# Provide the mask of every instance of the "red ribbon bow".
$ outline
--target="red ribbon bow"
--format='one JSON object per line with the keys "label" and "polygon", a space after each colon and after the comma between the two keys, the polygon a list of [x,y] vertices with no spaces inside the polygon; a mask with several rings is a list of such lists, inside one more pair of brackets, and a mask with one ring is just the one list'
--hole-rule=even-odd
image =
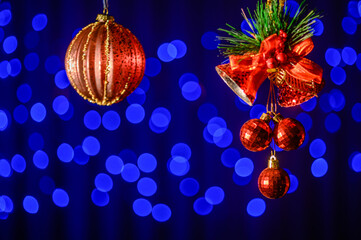
{"label": "red ribbon bow", "polygon": [[281,106],[289,107],[298,105],[317,95],[324,86],[324,82],[322,78],[323,70],[320,66],[310,60],[305,58],[313,49],[314,45],[311,39],[309,38],[295,45],[288,51],[284,51],[284,43],[287,36],[281,29],[280,35],[274,34],[270,36],[261,43],[259,53],[255,54],[233,55],[229,56],[230,63],[217,66],[217,72],[233,91],[247,103],[252,106],[255,100],[258,89],[267,77],[279,88],[278,97],[278,101]]}

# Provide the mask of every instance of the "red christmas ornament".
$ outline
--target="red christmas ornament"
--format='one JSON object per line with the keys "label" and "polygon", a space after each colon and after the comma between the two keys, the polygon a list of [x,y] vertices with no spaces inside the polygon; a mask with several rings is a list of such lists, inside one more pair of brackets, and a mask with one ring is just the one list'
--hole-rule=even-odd
{"label": "red christmas ornament", "polygon": [[277,62],[276,59],[272,58],[269,58],[269,60],[268,58],[266,62],[267,68],[272,69],[276,67],[277,66]]}
{"label": "red christmas ornament", "polygon": [[276,55],[276,59],[281,63],[285,63],[287,60],[287,55],[284,53],[280,53]]}
{"label": "red christmas ornament", "polygon": [[269,125],[268,124],[270,120],[270,119],[269,115],[264,113],[261,118],[262,119],[252,119],[246,122],[242,127],[240,131],[240,139],[244,147],[249,150],[255,152],[261,151],[267,148],[271,142],[272,140],[272,131]]}
{"label": "red christmas ornament", "polygon": [[287,151],[294,150],[298,148],[303,144],[305,137],[305,130],[302,124],[298,121],[294,119],[290,118],[288,118],[284,119],[281,115],[277,114],[273,119],[276,123],[273,132],[273,137],[276,144],[282,149]]}
{"label": "red christmas ornament", "polygon": [[97,18],[97,22],[91,24],[82,29],[71,42],[66,53],[65,61],[66,71],[71,84],[78,94],[88,101],[101,105],[110,105],[119,102],[133,92],[140,83],[143,77],[145,68],[145,55],[142,46],[134,35],[126,28],[114,22],[114,18],[104,14],[99,14]]}
{"label": "red christmas ornament", "polygon": [[268,162],[268,168],[264,169],[261,173],[258,179],[258,186],[261,193],[266,197],[270,199],[275,199],[283,197],[289,189],[290,184],[290,180],[289,176],[287,172],[281,168],[279,168],[279,163],[275,156],[271,156],[270,160]]}

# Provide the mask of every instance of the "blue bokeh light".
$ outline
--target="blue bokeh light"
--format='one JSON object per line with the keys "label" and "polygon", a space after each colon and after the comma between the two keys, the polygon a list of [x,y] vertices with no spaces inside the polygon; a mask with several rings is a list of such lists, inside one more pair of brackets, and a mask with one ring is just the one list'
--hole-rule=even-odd
{"label": "blue bokeh light", "polygon": [[180,59],[180,58],[184,57],[187,51],[187,47],[185,43],[181,40],[175,40],[170,43],[175,46],[177,50],[177,52],[176,59]]}
{"label": "blue bokeh light", "polygon": [[339,51],[337,49],[333,48],[329,48],[326,50],[325,57],[326,61],[330,66],[334,67],[338,66],[341,62],[341,55]]}
{"label": "blue bokeh light", "polygon": [[350,35],[354,35],[356,33],[357,29],[357,22],[351,17],[344,17],[342,21],[342,27],[345,32]]}
{"label": "blue bokeh light", "polygon": [[35,132],[31,134],[28,139],[28,143],[31,150],[36,151],[43,148],[44,146],[44,140],[41,134]]}
{"label": "blue bokeh light", "polygon": [[57,72],[55,76],[55,82],[56,86],[60,89],[64,89],[67,88],[70,84],[70,83],[65,70],[61,70]]}
{"label": "blue bokeh light", "polygon": [[204,48],[209,50],[213,50],[217,49],[219,42],[218,38],[216,37],[218,36],[217,33],[213,32],[209,31],[211,32],[207,32],[202,35],[201,42]]}
{"label": "blue bokeh light", "polygon": [[357,54],[355,50],[353,48],[349,47],[345,47],[342,51],[342,58],[344,62],[348,65],[351,65],[355,64],[355,63],[357,59]]}
{"label": "blue bokeh light", "polygon": [[241,158],[240,154],[238,150],[234,148],[229,148],[224,151],[221,156],[221,161],[224,166],[229,168],[233,168],[238,160]]}
{"label": "blue bokeh light", "polygon": [[65,121],[68,121],[73,117],[74,113],[74,108],[71,102],[69,102],[69,106],[68,110],[65,114],[61,115],[59,115],[59,119],[60,118]]}
{"label": "blue bokeh light", "polygon": [[4,159],[0,159],[0,176],[4,177],[6,178],[11,176],[12,172],[12,170],[9,162],[7,161],[9,160]]}
{"label": "blue bokeh light", "polygon": [[36,214],[38,212],[39,208],[39,204],[37,200],[37,199],[32,196],[26,196],[23,201],[23,207],[25,211],[31,214]]}
{"label": "blue bokeh light", "polygon": [[124,165],[123,160],[118,156],[112,155],[108,157],[105,163],[106,168],[108,172],[114,175],[118,175],[119,174],[123,171]]}
{"label": "blue bokeh light", "polygon": [[69,202],[69,197],[68,193],[65,190],[58,188],[54,190],[52,195],[52,199],[55,205],[59,207],[64,207],[68,206]]}
{"label": "blue bokeh light", "polygon": [[346,72],[343,68],[339,67],[334,67],[331,71],[331,80],[337,85],[342,85],[346,80]]}
{"label": "blue bokeh light", "polygon": [[148,153],[143,153],[138,157],[137,164],[140,170],[146,173],[148,173],[152,172],[156,169],[157,165],[157,161],[155,157],[152,154]]}
{"label": "blue bokeh light", "polygon": [[153,77],[157,76],[160,72],[162,67],[161,64],[159,60],[155,58],[147,58],[146,60],[145,75],[150,76],[148,77]]}
{"label": "blue bokeh light", "polygon": [[0,111],[0,131],[3,131],[7,129],[5,128],[7,128],[9,124],[9,120],[7,115],[5,111],[1,110]]}
{"label": "blue bokeh light", "polygon": [[30,53],[25,56],[24,63],[25,68],[29,71],[34,71],[38,66],[40,61],[39,57],[37,53]]}
{"label": "blue bokeh light", "polygon": [[221,148],[225,148],[229,146],[232,143],[233,139],[233,135],[231,131],[228,129],[220,128],[218,129],[217,129],[213,135],[213,141],[217,146]]}
{"label": "blue bokeh light", "polygon": [[[254,34],[254,33],[247,21],[248,20],[243,20],[241,24],[241,28],[242,32],[248,36],[252,37],[251,33],[252,34]],[[253,28],[256,32],[257,34],[257,31],[255,27],[255,21],[253,20],[249,20],[252,25]]]}
{"label": "blue bokeh light", "polygon": [[180,88],[182,89],[183,85],[188,82],[194,82],[198,83],[199,81],[198,77],[195,74],[191,73],[185,73],[179,78],[179,82],[178,83]]}
{"label": "blue bokeh light", "polygon": [[14,205],[10,197],[6,196],[7,195],[2,195],[3,200],[4,198],[5,204],[5,208],[4,212],[7,213],[11,213],[13,211]]}
{"label": "blue bokeh light", "polygon": [[53,179],[51,177],[47,176],[42,176],[39,182],[39,187],[41,191],[45,194],[50,195],[52,194],[55,188],[55,183]]}
{"label": "blue bokeh light", "polygon": [[72,147],[68,144],[67,143],[63,143],[58,147],[57,151],[57,155],[60,161],[65,162],[71,162],[73,160],[74,156],[74,151]]}
{"label": "blue bokeh light", "polygon": [[295,192],[297,189],[299,184],[298,180],[296,176],[292,174],[289,174],[290,181],[290,185],[289,189],[287,193],[289,194]]}
{"label": "blue bokeh light", "polygon": [[102,192],[96,189],[94,189],[91,194],[91,198],[93,203],[97,206],[102,207],[106,206],[109,202],[109,196],[107,192]]}
{"label": "blue bokeh light", "polygon": [[36,103],[31,107],[30,114],[33,120],[37,122],[41,122],[45,119],[46,115],[46,110],[45,106],[41,103]]}
{"label": "blue bokeh light", "polygon": [[32,94],[32,90],[31,87],[27,84],[23,84],[19,86],[17,90],[17,98],[18,98],[20,102],[24,103],[28,102],[31,98]]}
{"label": "blue bokeh light", "polygon": [[144,196],[149,197],[155,194],[157,190],[157,186],[156,182],[152,179],[147,177],[140,178],[137,184],[137,188],[139,193]]}
{"label": "blue bokeh light", "polygon": [[191,149],[187,144],[183,143],[178,143],[174,145],[171,150],[171,155],[174,157],[180,156],[188,160],[191,158],[192,153]]}
{"label": "blue bokeh light", "polygon": [[314,21],[315,21],[311,26],[313,30],[313,35],[316,36],[321,36],[323,34],[324,30],[324,26],[323,22],[319,19],[315,19]]}
{"label": "blue bokeh light", "polygon": [[191,197],[197,194],[199,190],[199,184],[197,180],[193,178],[186,178],[181,181],[179,186],[180,192],[184,195],[188,197]]}
{"label": "blue bokeh light", "polygon": [[47,23],[48,19],[47,21],[47,16],[44,14],[37,14],[32,20],[32,26],[35,31],[40,31],[44,29],[46,27]]}
{"label": "blue bokeh light", "polygon": [[144,217],[149,215],[152,211],[152,207],[151,203],[147,200],[143,198],[138,198],[140,199],[136,199],[133,203],[133,210],[137,216]]}
{"label": "blue bokeh light", "polygon": [[350,165],[353,171],[354,170],[356,172],[361,172],[361,153],[357,152],[356,152],[351,155],[351,160]]}
{"label": "blue bokeh light", "polygon": [[15,77],[21,72],[22,67],[21,63],[19,59],[15,58],[15,59],[10,60],[9,64],[11,69],[9,73],[10,76]]}
{"label": "blue bokeh light", "polygon": [[49,163],[49,159],[48,154],[41,150],[39,150],[35,152],[33,156],[33,162],[36,167],[40,169],[46,169]]}
{"label": "blue bokeh light", "polygon": [[108,175],[104,173],[99,173],[95,178],[94,182],[95,186],[98,190],[102,192],[106,192],[110,191],[113,187],[113,182],[112,178]]}
{"label": "blue bokeh light", "polygon": [[357,122],[361,122],[361,103],[355,103],[353,107],[352,108],[352,115],[353,119]]}
{"label": "blue bokeh light", "polygon": [[131,163],[126,163],[128,164],[125,164],[122,172],[121,173],[122,178],[127,182],[134,182],[138,180],[140,176],[140,172],[136,165],[135,165]]}
{"label": "blue bokeh light", "polygon": [[360,18],[360,15],[358,9],[358,2],[356,1],[350,1],[348,4],[348,11],[349,13],[352,17],[358,19],[356,18]]}
{"label": "blue bokeh light", "polygon": [[55,55],[52,55],[47,58],[45,62],[45,67],[46,71],[50,74],[56,74],[58,72],[62,65],[62,63],[59,57]]}
{"label": "blue bokeh light", "polygon": [[104,113],[104,114],[102,118],[102,123],[105,129],[110,130],[108,131],[113,131],[119,128],[121,121],[119,114],[116,112],[111,110]]}
{"label": "blue bokeh light", "polygon": [[217,186],[213,186],[213,187],[208,188],[205,193],[205,198],[207,202],[213,205],[217,205],[221,203],[224,199],[224,192],[222,188]]}
{"label": "blue bokeh light", "polygon": [[316,139],[312,141],[309,147],[309,151],[312,157],[315,158],[319,158],[323,156],[325,154],[326,150],[326,146],[325,142],[321,139]]}
{"label": "blue bokeh light", "polygon": [[160,60],[161,60],[164,62],[169,62],[173,60],[177,57],[177,49],[173,44],[169,43],[164,43],[160,45],[158,49],[157,54]]}
{"label": "blue bokeh light", "polygon": [[170,219],[172,212],[171,214],[171,210],[167,205],[163,204],[157,204],[153,207],[152,211],[152,215],[155,220],[159,222],[164,222]]}
{"label": "blue bokeh light", "polygon": [[0,11],[0,26],[3,27],[9,24],[12,18],[12,14],[10,10],[8,9],[3,9],[5,10]]}
{"label": "blue bokeh light", "polygon": [[141,105],[145,103],[146,97],[145,90],[143,90],[143,89],[139,87],[132,92],[127,98],[127,102],[130,104],[132,104],[136,103]]}
{"label": "blue bokeh light", "polygon": [[250,175],[251,175],[254,169],[254,165],[252,160],[248,158],[242,158],[238,160],[235,165],[235,170],[236,174],[242,177],[246,177]]}
{"label": "blue bokeh light", "polygon": [[[227,125],[224,119],[220,117],[214,117],[208,121],[207,127],[206,127],[210,135],[211,133],[212,137],[218,129],[222,129],[224,134],[225,130],[226,132],[227,126]],[[212,141],[213,143],[213,140]]]}
{"label": "blue bokeh light", "polygon": [[8,77],[10,73],[11,69],[10,63],[9,62],[5,60],[6,61],[2,61],[0,64],[0,78],[4,79]]}
{"label": "blue bokeh light", "polygon": [[285,7],[284,7],[286,12],[292,17],[294,17],[294,16],[299,14],[300,8],[299,4],[295,1],[291,0],[287,0],[289,1],[286,1]]}
{"label": "blue bokeh light", "polygon": [[301,112],[301,113],[297,115],[296,120],[298,120],[304,127],[306,131],[309,131],[311,129],[313,122],[311,117],[307,113]]}
{"label": "blue bokeh light", "polygon": [[189,81],[185,83],[184,84],[182,87],[182,94],[185,99],[189,101],[196,101],[201,96],[202,92],[202,90],[199,84],[199,83],[193,81]]}
{"label": "blue bokeh light", "polygon": [[250,216],[254,217],[258,217],[262,215],[265,212],[266,208],[266,204],[264,200],[259,198],[255,198],[251,200],[250,201],[247,205],[247,212]]}
{"label": "blue bokeh light", "polygon": [[235,103],[237,108],[242,111],[249,111],[251,108],[251,106],[250,106],[239,97],[237,96],[235,96]]}
{"label": "blue bokeh light", "polygon": [[55,98],[53,102],[53,110],[59,115],[64,115],[69,109],[69,102],[67,98],[65,96],[61,95]]}
{"label": "blue bokeh light", "polygon": [[327,161],[323,158],[318,158],[312,163],[311,167],[311,171],[313,175],[313,176],[318,177],[322,177],[326,174],[328,170],[328,166]]}
{"label": "blue bokeh light", "polygon": [[16,49],[18,45],[18,42],[16,37],[14,36],[10,36],[6,38],[3,43],[3,48],[5,52],[5,53],[9,54],[13,53]]}
{"label": "blue bokeh light", "polygon": [[130,104],[126,110],[126,117],[129,122],[134,124],[138,124],[138,123],[142,122],[145,116],[145,111],[143,107],[139,104]]}
{"label": "blue bokeh light", "polygon": [[334,111],[338,112],[342,110],[345,106],[346,102],[344,94],[339,90],[337,89],[333,89],[329,94],[329,104]]}
{"label": "blue bokeh light", "polygon": [[233,181],[238,185],[240,186],[244,186],[248,184],[249,184],[252,179],[252,175],[250,175],[247,177],[241,177],[237,174],[234,172],[232,176]]}
{"label": "blue bokeh light", "polygon": [[173,175],[178,176],[183,176],[187,174],[190,168],[189,163],[186,158],[180,157],[172,157],[168,162],[168,166],[169,170]]}
{"label": "blue bokeh light", "polygon": [[11,160],[11,166],[13,170],[19,173],[23,173],[25,171],[26,167],[26,162],[23,156],[22,156],[18,154],[16,154],[16,156],[15,154]]}
{"label": "blue bokeh light", "polygon": [[213,209],[213,205],[212,205],[208,202],[207,201],[204,197],[199,197],[201,198],[196,199],[193,205],[193,208],[195,212],[199,215],[203,215],[201,216],[208,215]]}
{"label": "blue bokeh light", "polygon": [[323,112],[328,113],[332,111],[332,107],[330,105],[329,101],[330,95],[327,93],[325,93],[321,95],[320,100],[320,107]]}
{"label": "blue bokeh light", "polygon": [[263,113],[266,113],[266,108],[265,106],[260,104],[257,104],[253,106],[250,111],[250,118],[252,119],[256,118],[259,119],[261,117]]}
{"label": "blue bokeh light", "polygon": [[90,158],[89,155],[86,154],[83,150],[82,146],[79,145],[74,148],[74,162],[75,162],[80,165],[84,165],[87,164]]}
{"label": "blue bokeh light", "polygon": [[309,112],[315,109],[315,108],[317,104],[317,98],[315,97],[305,102],[300,105],[303,110],[307,112]]}
{"label": "blue bokeh light", "polygon": [[203,103],[199,108],[197,113],[200,121],[206,124],[212,118],[217,116],[218,115],[218,111],[216,107],[212,104],[208,103]]}
{"label": "blue bokeh light", "polygon": [[325,122],[325,126],[327,131],[331,133],[335,133],[336,132],[340,129],[341,125],[341,120],[338,116],[338,115],[334,113],[331,113],[326,117]]}
{"label": "blue bokeh light", "polygon": [[100,143],[97,138],[96,138],[92,136],[89,136],[85,138],[82,144],[83,151],[88,155],[90,156],[94,156],[98,154],[100,150]]}
{"label": "blue bokeh light", "polygon": [[146,92],[149,90],[150,86],[150,82],[148,78],[149,77],[143,76],[143,78],[140,84],[139,83],[139,88],[140,88]]}
{"label": "blue bokeh light", "polygon": [[93,110],[89,110],[84,116],[84,124],[87,128],[91,130],[95,130],[98,129],[101,123],[101,118],[100,114],[97,111]]}

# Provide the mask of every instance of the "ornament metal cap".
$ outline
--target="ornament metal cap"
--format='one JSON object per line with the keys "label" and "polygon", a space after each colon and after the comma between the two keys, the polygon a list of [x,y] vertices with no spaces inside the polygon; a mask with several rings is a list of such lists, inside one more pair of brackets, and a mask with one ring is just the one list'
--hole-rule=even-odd
{"label": "ornament metal cap", "polygon": [[96,20],[96,21],[100,22],[113,21],[114,21],[114,17],[112,16],[110,16],[106,14],[98,14]]}
{"label": "ornament metal cap", "polygon": [[280,114],[278,113],[274,115],[273,120],[275,123],[278,123],[284,119],[284,117]]}
{"label": "ornament metal cap", "polygon": [[279,167],[279,162],[275,156],[276,155],[272,155],[268,161],[268,168],[274,169],[278,169]]}
{"label": "ornament metal cap", "polygon": [[263,113],[261,117],[260,116],[260,120],[262,120],[266,122],[268,124],[271,120],[272,118],[269,113]]}

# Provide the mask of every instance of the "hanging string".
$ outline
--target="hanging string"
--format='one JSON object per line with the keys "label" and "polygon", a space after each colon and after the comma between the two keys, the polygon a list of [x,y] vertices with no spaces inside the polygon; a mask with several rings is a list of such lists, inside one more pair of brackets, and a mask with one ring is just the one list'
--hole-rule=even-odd
{"label": "hanging string", "polygon": [[104,14],[108,15],[109,11],[108,12],[109,5],[108,0],[103,0],[103,9],[104,7],[103,14]]}

